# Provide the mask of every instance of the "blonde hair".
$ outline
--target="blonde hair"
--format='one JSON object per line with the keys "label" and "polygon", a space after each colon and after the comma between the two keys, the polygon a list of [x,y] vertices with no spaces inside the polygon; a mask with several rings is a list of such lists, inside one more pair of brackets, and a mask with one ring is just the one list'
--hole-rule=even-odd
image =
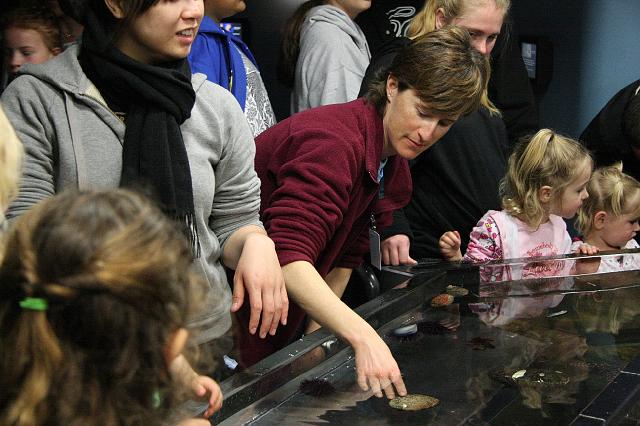
{"label": "blonde hair", "polygon": [[[180,233],[165,215],[141,196],[130,191],[120,189],[106,192],[62,193],[39,204],[17,220],[8,235],[6,256],[0,266],[0,424],[13,425],[72,424],[161,424],[180,392],[170,377],[164,356],[164,350],[174,332],[185,325],[187,318],[197,306],[203,282],[191,270],[190,250]],[[20,302],[30,297],[44,299],[49,306],[45,310],[23,309]],[[157,402],[155,391],[161,392],[162,400]]]}
{"label": "blonde hair", "polygon": [[413,89],[416,95],[432,113],[448,116],[466,115],[478,108],[483,90],[490,76],[490,67],[487,58],[472,47],[468,32],[458,27],[448,26],[439,30],[433,31],[414,40],[397,54],[389,68],[375,77],[365,95],[366,100],[375,105],[380,114],[383,114],[388,101],[386,88],[389,75],[397,78],[399,91]]}
{"label": "blonde hair", "polygon": [[[418,11],[410,23],[407,32],[407,36],[412,39],[419,37],[436,29],[436,13],[438,9],[442,10],[447,24],[451,24],[454,19],[464,15],[472,5],[479,7],[485,5],[489,2],[494,2],[499,9],[503,10],[503,18],[508,13],[510,6],[510,0],[427,0],[422,9]],[[498,108],[492,103],[488,96],[488,79],[481,98],[481,104],[487,108],[492,115],[500,115]]]}
{"label": "blonde hair", "polygon": [[6,210],[10,202],[15,196],[18,190],[22,162],[23,150],[22,145],[0,106],[0,215]]}
{"label": "blonde hair", "polygon": [[640,182],[628,175],[622,172],[622,162],[614,165],[599,168],[595,171],[588,184],[587,189],[589,193],[589,197],[582,205],[579,211],[575,226],[582,235],[586,235],[593,230],[595,214],[599,211],[604,211],[616,217],[626,214],[631,214],[635,217],[640,217]]}
{"label": "blonde hair", "polygon": [[502,207],[508,213],[519,218],[535,229],[540,225],[546,213],[540,201],[539,190],[544,186],[550,186],[552,190],[552,198],[560,197],[567,186],[573,182],[587,167],[591,170],[593,162],[589,152],[578,142],[570,138],[562,136],[549,129],[542,129],[532,136],[524,139],[516,146],[508,161],[507,173],[500,183],[500,193],[502,200]]}

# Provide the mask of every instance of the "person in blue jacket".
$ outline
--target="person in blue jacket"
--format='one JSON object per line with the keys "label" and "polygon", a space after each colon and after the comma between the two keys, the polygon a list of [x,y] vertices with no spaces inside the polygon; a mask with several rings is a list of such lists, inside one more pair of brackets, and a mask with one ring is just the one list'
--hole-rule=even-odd
{"label": "person in blue jacket", "polygon": [[259,72],[255,59],[246,44],[238,37],[227,31],[219,26],[222,20],[245,10],[246,6],[244,0],[204,0],[205,16],[202,22],[188,58],[193,73],[199,72],[207,75],[207,79],[223,87],[231,92],[238,101],[244,112],[254,136],[259,134],[277,122],[266,89]]}

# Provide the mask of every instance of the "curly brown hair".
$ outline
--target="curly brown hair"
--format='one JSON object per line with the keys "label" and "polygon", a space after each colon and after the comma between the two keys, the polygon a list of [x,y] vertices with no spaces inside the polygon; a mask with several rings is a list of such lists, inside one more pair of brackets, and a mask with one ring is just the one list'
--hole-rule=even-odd
{"label": "curly brown hair", "polygon": [[[141,196],[131,191],[119,189],[105,192],[63,193],[42,203],[18,219],[8,237],[6,255],[0,267],[0,425],[82,424],[161,424],[179,396],[179,387],[170,377],[163,351],[175,331],[185,325],[188,316],[197,308],[203,283],[191,270],[190,251],[181,234],[162,212]],[[20,301],[28,297],[45,299],[49,307],[43,311],[21,308]]]}

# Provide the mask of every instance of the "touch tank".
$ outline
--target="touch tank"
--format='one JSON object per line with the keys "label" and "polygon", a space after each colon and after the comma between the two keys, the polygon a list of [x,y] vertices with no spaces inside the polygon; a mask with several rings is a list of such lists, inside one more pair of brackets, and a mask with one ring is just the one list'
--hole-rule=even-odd
{"label": "touch tank", "polygon": [[[245,424],[268,425],[303,424],[395,425],[399,424],[442,425],[553,425],[638,424],[640,420],[638,400],[640,385],[640,270],[595,274],[594,259],[571,255],[551,258],[521,259],[477,265],[422,262],[413,267],[386,268],[395,281],[405,280],[399,286],[362,306],[357,310],[384,337],[400,367],[409,393],[431,396],[440,401],[434,407],[417,411],[392,409],[388,400],[360,390],[355,380],[353,351],[323,329],[307,336],[220,384],[226,399],[223,408],[211,419],[214,424]],[[640,250],[627,250],[605,256],[640,256]]]}

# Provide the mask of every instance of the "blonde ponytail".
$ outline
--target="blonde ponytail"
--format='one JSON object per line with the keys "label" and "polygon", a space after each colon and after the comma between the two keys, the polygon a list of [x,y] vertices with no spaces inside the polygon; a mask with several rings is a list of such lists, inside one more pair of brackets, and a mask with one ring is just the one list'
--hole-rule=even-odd
{"label": "blonde ponytail", "polygon": [[624,214],[631,214],[635,217],[640,216],[640,183],[632,177],[622,172],[623,164],[619,162],[613,165],[597,168],[587,186],[589,197],[583,203],[579,211],[575,226],[580,233],[585,236],[594,231],[594,218],[598,211],[603,211],[616,217],[620,217]]}
{"label": "blonde ponytail", "polygon": [[507,172],[500,184],[500,192],[503,209],[508,213],[521,219],[535,230],[542,222],[547,212],[540,200],[539,190],[545,186],[551,187],[553,197],[559,197],[568,185],[588,167],[592,168],[592,160],[588,151],[575,140],[562,136],[549,129],[542,129],[532,136],[521,141],[515,148],[508,161]]}

